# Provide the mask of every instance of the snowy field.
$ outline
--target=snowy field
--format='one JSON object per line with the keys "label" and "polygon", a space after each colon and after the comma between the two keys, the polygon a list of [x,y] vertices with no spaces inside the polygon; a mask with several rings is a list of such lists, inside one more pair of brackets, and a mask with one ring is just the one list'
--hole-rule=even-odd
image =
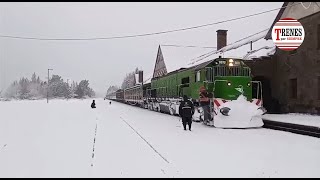
{"label": "snowy field", "polygon": [[289,123],[304,125],[311,126],[320,127],[320,116],[316,115],[300,114],[294,113],[290,113],[288,114],[265,114],[263,117],[264,119],[274,121]]}
{"label": "snowy field", "polygon": [[[171,116],[142,109],[114,102],[110,106],[106,100],[96,99],[97,109],[90,109],[91,100],[51,100],[48,105],[45,100],[0,102],[0,177],[139,177],[320,177],[320,139],[312,137],[267,129],[218,129],[205,126],[199,123],[193,123],[193,131],[184,131],[178,117]],[[92,158],[93,146],[94,146],[94,158]],[[96,137],[94,145],[95,132]]]}

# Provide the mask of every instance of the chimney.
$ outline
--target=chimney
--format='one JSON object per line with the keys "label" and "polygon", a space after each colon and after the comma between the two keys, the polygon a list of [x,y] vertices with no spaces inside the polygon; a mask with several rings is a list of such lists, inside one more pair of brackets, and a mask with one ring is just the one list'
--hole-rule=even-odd
{"label": "chimney", "polygon": [[219,50],[227,45],[227,31],[229,30],[218,30],[216,31],[217,33],[217,50]]}
{"label": "chimney", "polygon": [[143,71],[139,71],[139,83],[143,83]]}

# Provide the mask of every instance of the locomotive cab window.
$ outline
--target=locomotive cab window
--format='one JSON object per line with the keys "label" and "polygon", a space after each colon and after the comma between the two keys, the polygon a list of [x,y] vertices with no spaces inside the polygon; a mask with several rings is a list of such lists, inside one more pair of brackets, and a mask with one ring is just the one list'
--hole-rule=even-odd
{"label": "locomotive cab window", "polygon": [[182,87],[189,87],[189,77],[184,77],[186,78],[182,78],[181,81]]}
{"label": "locomotive cab window", "polygon": [[207,67],[205,68],[206,76],[206,81],[211,82],[213,81],[213,68],[211,67]]}
{"label": "locomotive cab window", "polygon": [[233,63],[237,66],[240,66],[241,65],[241,61],[235,61],[235,63]]}
{"label": "locomotive cab window", "polygon": [[238,66],[242,65],[241,61],[242,63],[242,61],[232,59],[228,59],[228,63],[227,64],[229,67]]}
{"label": "locomotive cab window", "polygon": [[225,60],[221,60],[217,62],[219,63],[217,64],[222,65],[226,65],[226,61]]}
{"label": "locomotive cab window", "polygon": [[196,82],[199,82],[200,80],[200,75],[201,75],[200,71],[197,71],[196,74]]}

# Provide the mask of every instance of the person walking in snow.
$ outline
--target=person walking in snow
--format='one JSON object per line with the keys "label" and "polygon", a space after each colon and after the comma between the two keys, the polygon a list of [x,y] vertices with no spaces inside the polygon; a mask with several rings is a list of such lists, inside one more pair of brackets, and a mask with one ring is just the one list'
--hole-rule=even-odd
{"label": "person walking in snow", "polygon": [[210,121],[212,118],[210,112],[210,98],[214,97],[213,96],[212,93],[208,93],[208,92],[205,87],[202,86],[200,89],[199,99],[200,101],[200,105],[203,109],[204,113],[204,121]]}
{"label": "person walking in snow", "polygon": [[194,106],[192,102],[190,101],[186,95],[183,96],[183,101],[181,101],[179,108],[179,114],[182,119],[182,123],[185,131],[186,130],[186,126],[188,123],[189,129],[191,132],[192,117],[194,113]]}
{"label": "person walking in snow", "polygon": [[96,108],[95,100],[94,99],[91,105],[91,108]]}

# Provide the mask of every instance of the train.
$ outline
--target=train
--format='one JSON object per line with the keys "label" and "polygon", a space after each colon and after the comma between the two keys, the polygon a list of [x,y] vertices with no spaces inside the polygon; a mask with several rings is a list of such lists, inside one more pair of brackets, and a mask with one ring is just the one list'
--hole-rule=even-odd
{"label": "train", "polygon": [[[137,106],[154,111],[175,115],[179,115],[179,106],[182,99],[183,95],[187,95],[195,106],[195,112],[193,116],[193,121],[202,122],[206,125],[213,126],[219,128],[257,128],[263,126],[262,115],[266,113],[266,109],[263,108],[262,85],[260,81],[252,81],[251,69],[245,64],[243,59],[231,58],[224,58],[220,57],[191,67],[178,69],[161,76],[152,78],[151,82],[145,83],[141,82],[131,87],[117,90],[117,91],[106,95],[106,99],[112,100]],[[199,90],[204,87],[209,92],[213,94],[210,105],[210,112],[213,118],[208,121],[204,121],[204,116],[203,109],[200,105],[199,100]]]}

